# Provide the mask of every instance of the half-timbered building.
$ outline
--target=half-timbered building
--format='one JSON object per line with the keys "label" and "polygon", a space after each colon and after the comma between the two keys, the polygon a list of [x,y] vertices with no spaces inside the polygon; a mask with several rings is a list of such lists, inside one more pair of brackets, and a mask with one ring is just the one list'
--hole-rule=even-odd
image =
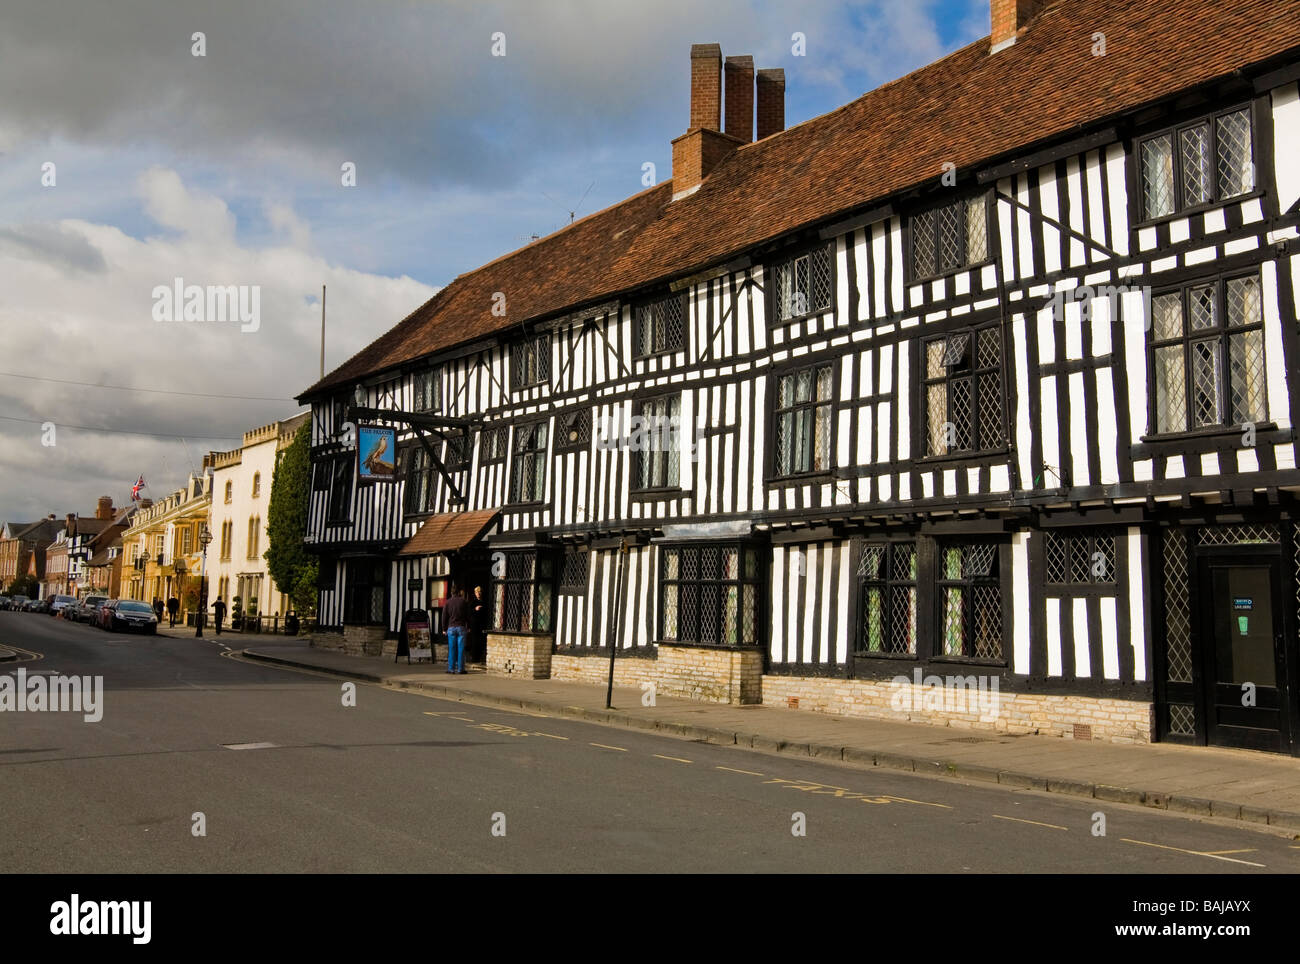
{"label": "half-timbered building", "polygon": [[[818,118],[784,129],[784,75],[704,44],[691,48],[690,127],[673,141],[673,178],[461,277],[301,396],[312,408],[314,471],[308,541],[321,560],[320,640],[376,647],[399,632],[404,611],[438,606],[451,581],[483,586],[492,606],[489,671],[592,680],[605,676],[611,646],[620,683],[654,682],[659,692],[1089,739],[1233,744],[1300,754],[1300,538],[1296,452],[1300,258],[1300,1],[991,0],[991,36]],[[394,480],[358,483],[355,426],[394,425],[399,455]],[[975,683],[998,696],[988,707],[959,699]]]}

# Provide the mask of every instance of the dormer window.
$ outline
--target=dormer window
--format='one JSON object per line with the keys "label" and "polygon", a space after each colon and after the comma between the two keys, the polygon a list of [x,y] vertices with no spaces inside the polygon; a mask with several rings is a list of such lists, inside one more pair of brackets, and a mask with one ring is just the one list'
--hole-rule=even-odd
{"label": "dormer window", "polygon": [[981,194],[948,201],[915,214],[910,218],[912,281],[919,281],[982,263],[990,258],[988,222],[988,194]]}
{"label": "dormer window", "polygon": [[685,291],[666,296],[639,306],[635,309],[637,357],[682,350],[685,346],[686,319],[688,315]]}
{"label": "dormer window", "polygon": [[1253,129],[1250,108],[1246,106],[1206,117],[1148,136],[1140,141],[1137,154],[1144,220],[1156,219],[1252,192],[1255,187],[1253,152]]}
{"label": "dormer window", "polygon": [[822,245],[770,266],[772,293],[771,316],[775,323],[784,323],[822,312],[832,308],[834,292],[831,245]]}
{"label": "dormer window", "polygon": [[550,376],[550,333],[543,333],[514,344],[512,348],[512,385],[516,390],[547,382]]}

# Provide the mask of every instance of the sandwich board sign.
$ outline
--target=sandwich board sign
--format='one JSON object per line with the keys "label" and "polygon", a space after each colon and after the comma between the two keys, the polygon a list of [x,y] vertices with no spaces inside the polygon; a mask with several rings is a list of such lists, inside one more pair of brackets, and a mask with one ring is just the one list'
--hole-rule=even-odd
{"label": "sandwich board sign", "polygon": [[408,663],[413,659],[428,659],[431,663],[434,658],[431,629],[427,612],[423,610],[413,609],[406,612],[403,621],[403,631],[400,636],[395,661],[403,655],[407,655]]}

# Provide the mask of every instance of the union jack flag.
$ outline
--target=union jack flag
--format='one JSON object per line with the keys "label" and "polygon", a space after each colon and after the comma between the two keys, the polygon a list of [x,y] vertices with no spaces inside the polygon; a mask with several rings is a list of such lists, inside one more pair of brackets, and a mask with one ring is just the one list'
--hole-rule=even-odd
{"label": "union jack flag", "polygon": [[142,474],[132,488],[131,497],[132,501],[140,501],[140,492],[146,485],[143,475]]}

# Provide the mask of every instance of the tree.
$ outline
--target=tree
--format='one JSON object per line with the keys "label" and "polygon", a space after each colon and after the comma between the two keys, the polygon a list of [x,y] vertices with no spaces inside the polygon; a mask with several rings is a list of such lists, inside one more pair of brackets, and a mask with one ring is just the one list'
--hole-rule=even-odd
{"label": "tree", "polygon": [[17,576],[3,594],[10,596],[23,595],[29,598],[35,598],[39,588],[39,584],[35,577],[28,574]]}
{"label": "tree", "polygon": [[296,612],[300,615],[314,615],[317,599],[318,561],[304,549],[311,487],[310,436],[310,422],[305,422],[298,430],[291,444],[278,453],[272,482],[267,523],[268,547],[264,554],[270,574],[278,590],[290,597]]}

